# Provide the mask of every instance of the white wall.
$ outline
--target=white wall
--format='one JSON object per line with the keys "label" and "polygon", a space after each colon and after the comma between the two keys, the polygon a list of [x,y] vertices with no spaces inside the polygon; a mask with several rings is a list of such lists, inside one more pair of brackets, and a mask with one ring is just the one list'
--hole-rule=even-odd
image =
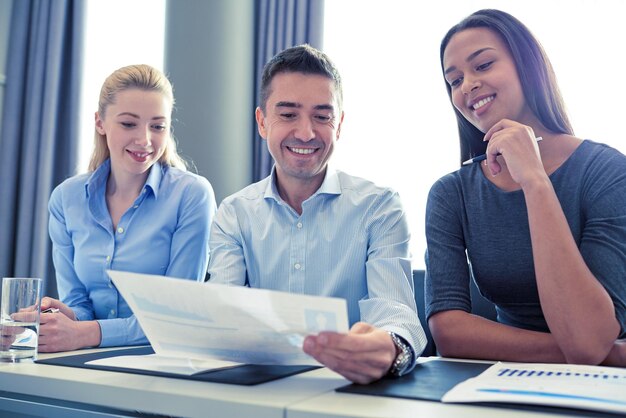
{"label": "white wall", "polygon": [[86,6],[83,72],[81,83],[81,97],[80,131],[81,141],[78,172],[86,172],[89,160],[94,144],[94,115],[97,110],[98,100],[101,87],[104,81],[113,71],[124,66],[135,64],[147,64],[162,70],[164,52],[165,0],[108,0],[104,1],[85,1]]}

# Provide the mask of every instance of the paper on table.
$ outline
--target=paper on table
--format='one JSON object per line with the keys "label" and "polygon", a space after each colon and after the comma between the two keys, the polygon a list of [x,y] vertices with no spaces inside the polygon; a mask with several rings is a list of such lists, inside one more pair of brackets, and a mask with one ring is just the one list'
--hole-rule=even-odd
{"label": "paper on table", "polygon": [[478,376],[467,380],[457,385],[443,396],[442,402],[498,402],[532,404],[555,406],[612,412],[626,413],[626,369],[605,367],[560,364],[496,363]]}
{"label": "paper on table", "polygon": [[176,374],[191,375],[208,371],[235,367],[241,365],[241,363],[232,362],[217,360],[199,360],[183,358],[176,358],[160,356],[155,353],[150,355],[141,355],[119,356],[93,360],[85,364],[113,367],[137,369]]}
{"label": "paper on table", "polygon": [[243,287],[194,282],[166,277],[116,271],[107,271],[114,283],[133,311],[156,354],[168,357],[203,359],[217,359],[252,364],[320,365],[301,350],[305,335],[314,334],[324,330],[348,333],[347,307],[345,299],[312,296]]}

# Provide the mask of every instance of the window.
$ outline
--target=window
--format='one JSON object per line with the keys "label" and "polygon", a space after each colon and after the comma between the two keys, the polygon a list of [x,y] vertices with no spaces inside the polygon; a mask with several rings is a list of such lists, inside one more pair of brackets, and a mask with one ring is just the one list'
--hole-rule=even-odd
{"label": "window", "polygon": [[97,110],[100,89],[105,78],[118,68],[134,64],[148,64],[162,70],[164,66],[165,0],[110,0],[86,2],[86,12],[83,72],[81,91],[80,129],[81,141],[78,172],[86,172],[93,146],[94,130],[94,115]]}
{"label": "window", "polygon": [[622,82],[621,71],[626,65],[622,42],[626,35],[623,19],[626,14],[626,2],[619,0],[594,1],[528,0],[521,2],[452,0],[445,2],[415,2],[411,0],[343,0],[325,2],[325,26],[324,49],[337,65],[343,77],[345,118],[333,165],[347,172],[367,178],[381,185],[390,186],[400,193],[410,222],[414,268],[423,268],[425,247],[424,222],[426,199],[430,187],[437,179],[459,167],[459,151],[456,121],[446,93],[439,62],[439,48],[441,40],[450,27],[472,12],[484,8],[496,8],[509,12],[525,23],[541,42],[552,62],[577,136],[609,144],[626,154],[620,122],[623,117],[619,99],[626,97],[626,83]]}

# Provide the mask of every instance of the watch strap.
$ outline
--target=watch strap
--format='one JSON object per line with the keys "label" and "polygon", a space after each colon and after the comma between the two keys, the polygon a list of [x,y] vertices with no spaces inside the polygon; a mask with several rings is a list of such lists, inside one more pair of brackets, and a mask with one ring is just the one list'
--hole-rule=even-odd
{"label": "watch strap", "polygon": [[388,373],[393,376],[402,376],[409,369],[413,362],[414,354],[412,349],[405,339],[393,332],[388,332],[393,342],[396,347],[398,353],[392,364],[392,365]]}

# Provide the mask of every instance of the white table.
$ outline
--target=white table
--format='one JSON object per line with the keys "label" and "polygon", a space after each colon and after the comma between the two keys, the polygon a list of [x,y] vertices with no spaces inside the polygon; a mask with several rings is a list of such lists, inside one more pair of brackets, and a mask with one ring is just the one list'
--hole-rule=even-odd
{"label": "white table", "polygon": [[[357,394],[336,392],[333,390],[299,402],[288,407],[286,418],[352,418],[356,417],[369,418],[395,417],[393,418],[438,417],[471,418],[500,418],[504,416],[514,418],[559,418],[553,413],[547,413],[471,405],[451,404],[430,401],[406,399],[390,397],[362,395]],[[447,361],[480,363],[492,364],[492,361],[454,359],[448,358]],[[417,360],[423,362],[438,359],[437,357],[428,357]]]}
{"label": "white table", "polygon": [[557,418],[563,415],[508,409],[487,407],[472,405],[446,404],[438,402],[360,395],[345,393],[340,393],[332,391],[297,403],[288,407],[286,418],[352,418],[356,417],[365,418],[386,418],[390,417],[399,418],[433,417],[474,418]]}
{"label": "white table", "polygon": [[[253,386],[231,385],[125,373],[28,363],[16,364],[0,363],[0,416],[22,416],[77,418],[142,416],[141,414],[156,414],[149,416],[286,418],[359,417],[369,418],[388,417],[419,417],[494,418],[504,416],[514,418],[555,418],[560,415],[537,412],[470,405],[456,405],[434,402],[334,392],[336,388],[346,385],[348,381],[328,369],[320,369]],[[52,355],[40,355],[40,358],[77,354],[77,352]],[[80,355],[97,350],[81,350]]]}
{"label": "white table", "polygon": [[[122,416],[133,411],[156,414],[190,417],[237,417],[284,418],[286,407],[322,393],[329,392],[350,382],[327,369],[319,369],[258,385],[248,386],[222,384],[161,377],[30,363],[10,364],[0,362],[0,392],[0,398],[0,417],[3,411],[24,412],[38,416],[54,417],[85,416]],[[19,399],[23,394],[44,398],[32,400]],[[87,405],[68,405],[67,402],[79,402]],[[41,360],[55,355],[40,355]],[[99,406],[114,409],[101,411]],[[81,355],[94,350],[80,351]]]}

